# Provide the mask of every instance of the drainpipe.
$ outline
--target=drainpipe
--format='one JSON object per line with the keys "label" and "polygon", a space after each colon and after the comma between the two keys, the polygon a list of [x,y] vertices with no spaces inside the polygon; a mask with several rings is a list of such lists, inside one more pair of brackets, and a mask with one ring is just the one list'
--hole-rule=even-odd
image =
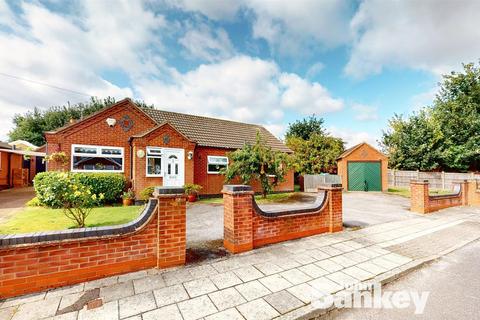
{"label": "drainpipe", "polygon": [[130,181],[133,180],[133,156],[134,158],[133,151],[133,144],[132,146],[133,137],[129,137],[128,141],[129,145],[130,155],[130,160],[129,177]]}
{"label": "drainpipe", "polygon": [[13,181],[11,181],[11,168],[12,154],[10,153],[8,153],[8,161],[7,169],[8,169],[7,173],[8,185],[9,187],[13,186]]}

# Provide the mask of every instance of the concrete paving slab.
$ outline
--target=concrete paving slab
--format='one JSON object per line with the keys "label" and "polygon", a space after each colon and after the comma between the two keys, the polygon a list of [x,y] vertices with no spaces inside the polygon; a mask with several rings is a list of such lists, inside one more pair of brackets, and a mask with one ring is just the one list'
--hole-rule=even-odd
{"label": "concrete paving slab", "polygon": [[281,314],[283,314],[300,307],[305,304],[290,293],[288,291],[282,290],[283,291],[276,292],[272,294],[265,296],[264,299]]}
{"label": "concrete paving slab", "polygon": [[183,284],[188,293],[191,298],[210,293],[217,290],[217,288],[212,281],[208,278],[199,278],[201,279],[194,280]]}
{"label": "concrete paving slab", "polygon": [[[232,271],[244,282],[248,282],[254,280],[255,280],[264,276],[258,269],[252,266],[248,266],[248,267],[239,268]],[[264,267],[270,267],[270,265],[266,266]]]}
{"label": "concrete paving slab", "polygon": [[127,281],[129,282],[124,282],[101,288],[100,291],[100,296],[103,300],[104,302],[108,302],[118,300],[125,297],[132,296],[134,293],[133,282],[131,281]]}
{"label": "concrete paving slab", "polygon": [[143,278],[133,280],[133,283],[135,294],[137,294],[162,288],[166,286],[165,282],[162,275],[158,274],[159,275],[153,275],[147,276]]}
{"label": "concrete paving slab", "polygon": [[269,294],[272,292],[269,290],[257,280],[256,280],[239,285],[238,285],[234,288],[237,289],[244,298],[248,301],[254,300]]}
{"label": "concrete paving slab", "polygon": [[166,306],[161,308],[150,311],[143,314],[141,319],[146,320],[183,320],[183,319],[177,305],[173,304],[173,305]]}
{"label": "concrete paving slab", "polygon": [[228,272],[224,273],[221,273],[214,276],[211,276],[210,278],[218,289],[223,289],[225,288],[234,286],[242,283],[242,280],[238,277],[236,276],[234,272]]}
{"label": "concrete paving slab", "polygon": [[215,314],[209,316],[204,319],[208,320],[244,320],[244,318],[239,312],[239,311],[234,308],[230,308],[232,309],[225,310]]}
{"label": "concrete paving slab", "polygon": [[278,274],[274,274],[263,278],[258,280],[271,291],[274,292],[280,291],[292,286],[292,283],[286,280],[285,278]]}
{"label": "concrete paving slab", "polygon": [[147,311],[155,309],[156,305],[153,293],[151,292],[145,292],[147,293],[138,294],[130,297],[124,298],[119,300],[119,315],[121,319],[140,314]]}
{"label": "concrete paving slab", "polygon": [[320,298],[321,297],[325,295],[326,294],[316,289],[310,285],[305,283],[290,288],[286,290],[289,292],[304,303],[309,303]]}
{"label": "concrete paving slab", "polygon": [[17,310],[12,319],[13,320],[28,320],[39,319],[54,316],[58,308],[62,296],[55,296],[57,297],[52,297],[20,305]]}
{"label": "concrete paving slab", "polygon": [[249,302],[245,304],[238,306],[237,308],[244,317],[248,320],[266,320],[271,319],[279,315],[279,313],[263,299],[258,299]]}
{"label": "concrete paving slab", "polygon": [[208,295],[219,311],[220,310],[224,310],[245,303],[246,299],[234,288],[229,288],[222,290],[211,293]]}
{"label": "concrete paving slab", "polygon": [[190,299],[183,285],[179,284],[178,285],[170,286],[160,289],[154,291],[155,300],[158,307],[159,307],[179,302],[185,300]]}
{"label": "concrete paving slab", "polygon": [[202,318],[215,313],[218,311],[207,295],[198,297],[178,303],[178,307],[184,319],[185,320],[194,320]]}

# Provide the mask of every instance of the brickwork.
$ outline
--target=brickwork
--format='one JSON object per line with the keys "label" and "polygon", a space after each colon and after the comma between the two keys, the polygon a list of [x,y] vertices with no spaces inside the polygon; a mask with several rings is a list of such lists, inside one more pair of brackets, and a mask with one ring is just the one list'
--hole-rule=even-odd
{"label": "brickwork", "polygon": [[348,162],[360,161],[365,162],[381,162],[382,191],[385,192],[388,190],[388,158],[383,154],[374,148],[369,145],[365,143],[361,145],[350,153],[337,161],[337,169],[338,175],[340,175],[342,180],[342,184],[347,191],[348,189]]}
{"label": "brickwork", "polygon": [[429,194],[429,184],[427,180],[422,181],[412,180],[410,185],[411,197],[411,206],[410,210],[419,213],[429,213],[453,206],[469,205],[469,185],[467,181],[459,182],[460,187],[459,192],[446,195],[435,195],[433,196]]}
{"label": "brickwork", "polygon": [[253,192],[248,186],[242,186],[244,190],[236,190],[238,186],[225,186],[223,191],[224,199],[224,247],[232,253],[244,252],[264,245],[303,237],[326,232],[336,232],[342,230],[342,195],[341,186],[325,187],[326,195],[322,203],[314,210],[306,210],[291,212],[279,212],[268,215],[263,213],[254,203]]}
{"label": "brickwork", "polygon": [[26,244],[4,245],[0,246],[0,298],[8,297],[81,282],[118,274],[155,267],[168,267],[185,263],[185,196],[181,194],[170,194],[166,195],[158,195],[158,206],[150,215],[144,224],[136,230],[125,234],[47,241]]}
{"label": "brickwork", "polygon": [[[233,149],[214,148],[198,146],[169,124],[159,125],[130,102],[126,100],[73,125],[55,133],[45,133],[47,143],[46,150],[47,154],[62,151],[68,155],[69,159],[68,164],[63,167],[53,162],[47,164],[47,171],[60,170],[71,170],[71,144],[78,144],[124,147],[124,156],[123,173],[131,182],[137,196],[143,189],[150,186],[163,185],[163,177],[147,177],[146,170],[146,156],[138,157],[136,152],[140,150],[146,151],[147,146],[184,149],[185,183],[196,183],[203,187],[199,194],[210,195],[219,195],[225,182],[225,176],[217,174],[208,174],[207,169],[207,156],[211,155],[224,156]],[[276,187],[274,191],[294,191],[293,170],[287,174],[286,181],[281,183]],[[125,131],[118,123],[124,116],[128,116],[133,122],[131,129]],[[107,117],[117,119],[117,124],[110,128],[106,122]],[[261,191],[260,184],[254,181],[252,184],[256,193]],[[189,151],[193,152],[193,159],[188,159]],[[168,144],[163,138],[168,135]]]}
{"label": "brickwork", "polygon": [[478,206],[480,206],[480,186],[477,180],[473,180],[468,182],[468,192],[467,201],[469,205]]}

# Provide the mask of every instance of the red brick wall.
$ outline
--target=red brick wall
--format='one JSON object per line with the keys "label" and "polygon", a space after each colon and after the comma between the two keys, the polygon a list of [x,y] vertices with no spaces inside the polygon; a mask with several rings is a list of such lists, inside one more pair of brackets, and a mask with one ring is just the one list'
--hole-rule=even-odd
{"label": "red brick wall", "polygon": [[[123,147],[124,149],[124,174],[129,178],[130,168],[130,152],[128,140],[131,136],[145,132],[157,125],[144,114],[129,103],[126,102],[110,108],[67,129],[56,134],[46,134],[47,146],[47,154],[62,151],[66,153],[69,157],[69,163],[64,169],[53,162],[48,163],[48,171],[59,170],[70,170],[71,166],[71,144],[97,145]],[[127,114],[133,121],[133,126],[129,131],[125,131],[120,125],[120,119]],[[106,122],[106,118],[113,118],[117,120],[116,124],[112,129]]]}
{"label": "red brick wall", "polygon": [[177,195],[159,196],[158,207],[144,226],[135,232],[123,235],[70,240],[55,241],[0,247],[0,298],[3,298],[96,279],[117,274],[155,267],[168,267],[185,263],[185,197]]}
{"label": "red brick wall", "polygon": [[457,195],[443,195],[433,196],[429,195],[429,186],[428,181],[411,181],[410,185],[411,195],[411,211],[422,213],[429,213],[446,208],[455,206],[468,205],[468,186],[467,182],[460,183],[460,193]]}
{"label": "red brick wall", "polygon": [[[134,177],[133,185],[137,194],[147,187],[154,186],[163,186],[163,177],[146,177],[146,156],[139,158],[136,154],[138,150],[143,150],[146,154],[146,146],[157,147],[177,148],[184,149],[184,161],[185,183],[194,183],[194,159],[188,160],[188,151],[195,151],[195,143],[191,142],[172,127],[167,124],[153,131],[144,137],[134,139],[132,143],[134,147],[133,155],[134,159],[133,163]],[[164,144],[163,137],[166,135],[170,136],[170,140],[168,144]]]}
{"label": "red brick wall", "polygon": [[[224,175],[214,174],[207,174],[207,165],[208,161],[207,156],[226,156],[227,153],[233,151],[229,149],[212,148],[208,147],[196,147],[194,158],[195,159],[194,170],[195,177],[194,178],[194,183],[202,185],[203,187],[201,194],[218,195],[222,193],[223,185],[226,183]],[[287,173],[284,182],[278,184],[274,191],[294,191],[294,171],[292,170]],[[260,192],[261,188],[260,183],[253,180],[251,184],[255,192]],[[233,183],[240,183],[240,180],[230,182]]]}
{"label": "red brick wall", "polygon": [[297,213],[293,215],[289,215],[274,217],[266,217],[260,214],[254,209],[252,196],[253,192],[249,191],[235,192],[224,190],[224,244],[225,248],[234,253],[247,251],[253,248],[265,245],[326,232],[336,232],[342,230],[342,194],[341,188],[329,188],[326,203],[316,212],[312,212],[303,214]]}

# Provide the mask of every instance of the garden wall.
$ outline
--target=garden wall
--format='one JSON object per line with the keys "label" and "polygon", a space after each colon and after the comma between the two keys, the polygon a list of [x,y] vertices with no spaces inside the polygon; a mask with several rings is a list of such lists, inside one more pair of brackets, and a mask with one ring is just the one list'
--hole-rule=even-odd
{"label": "garden wall", "polygon": [[224,200],[224,247],[232,253],[237,253],[251,250],[264,245],[309,236],[321,233],[342,231],[342,187],[337,183],[320,188],[316,201],[311,207],[293,210],[281,211],[265,211],[259,208],[255,201],[251,187],[243,185],[226,185],[223,190]]}
{"label": "garden wall", "polygon": [[130,223],[118,226],[74,229],[56,232],[42,232],[30,234],[8,235],[0,236],[0,298],[9,297],[82,282],[123,273],[155,267],[168,267],[185,263],[185,236],[186,200],[182,188],[156,188],[156,199],[151,199],[140,216]]}
{"label": "garden wall", "polygon": [[474,180],[469,181],[465,180],[456,182],[452,194],[440,195],[429,195],[429,181],[425,180],[421,181],[417,180],[412,180],[410,184],[411,194],[411,206],[410,210],[421,213],[428,213],[455,206],[476,205],[480,205],[480,190],[478,186],[478,182]]}

